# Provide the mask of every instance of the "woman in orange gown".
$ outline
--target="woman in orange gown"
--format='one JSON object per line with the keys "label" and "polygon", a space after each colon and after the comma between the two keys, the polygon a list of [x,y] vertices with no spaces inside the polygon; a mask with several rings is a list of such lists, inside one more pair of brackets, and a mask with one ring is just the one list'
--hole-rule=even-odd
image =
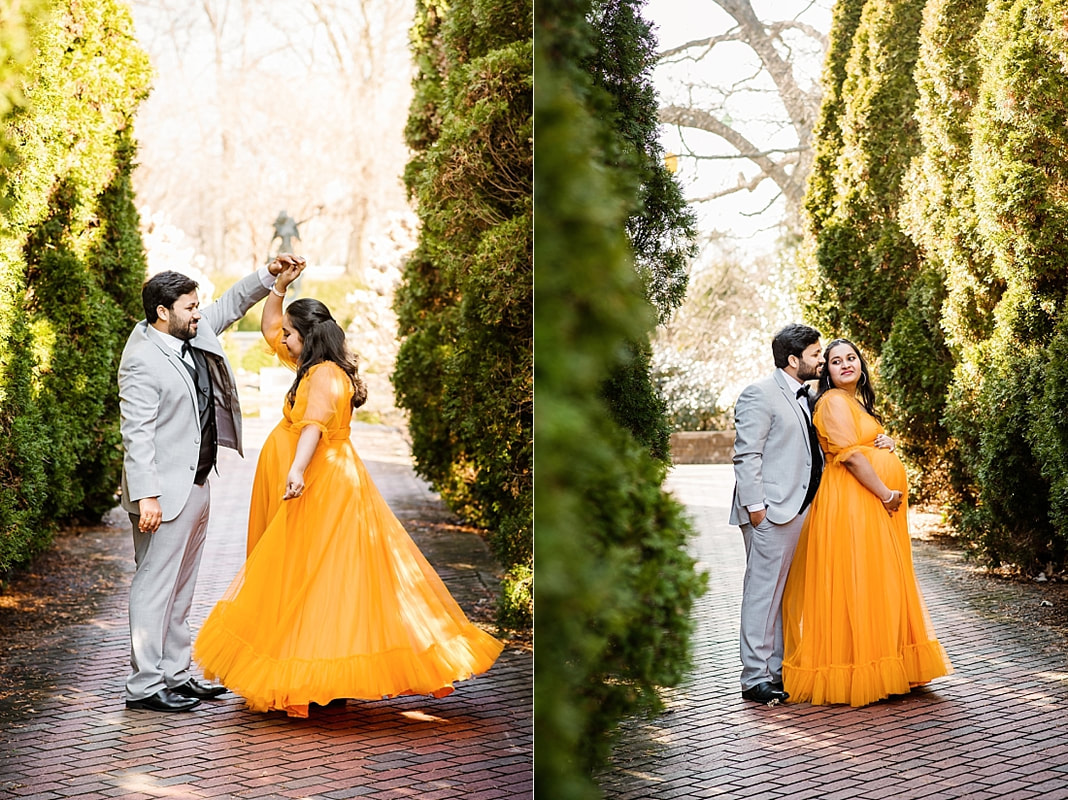
{"label": "woman in orange gown", "polygon": [[342,330],[320,301],[296,299],[283,314],[283,292],[300,271],[291,268],[280,275],[263,311],[262,333],[282,361],[298,372],[283,407],[283,418],[264,444],[258,462],[251,502],[247,561],[201,629],[193,650],[206,675],[244,697],[252,711],[284,710],[291,716],[306,717],[310,703],[322,705],[339,698],[379,699],[406,694],[447,695],[455,682],[488,670],[503,648],[500,642],[470,623],[374,486],[350,439],[351,413],[367,396]]}
{"label": "woman in orange gown", "polygon": [[784,687],[793,702],[863,706],[953,672],[947,655],[936,638],[914,574],[907,518],[907,482],[905,469],[892,449],[875,448],[875,438],[885,431],[874,409],[874,394],[865,361],[854,344],[838,338],[828,345],[813,419],[827,463],[797,546],[783,600],[785,648],[783,667]]}

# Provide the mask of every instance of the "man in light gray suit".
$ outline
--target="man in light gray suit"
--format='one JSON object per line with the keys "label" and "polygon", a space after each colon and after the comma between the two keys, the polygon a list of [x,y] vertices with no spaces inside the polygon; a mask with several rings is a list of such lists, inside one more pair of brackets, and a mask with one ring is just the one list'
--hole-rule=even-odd
{"label": "man in light gray suit", "polygon": [[781,607],[784,588],[800,532],[822,472],[823,459],[811,422],[807,381],[817,379],[823,364],[819,332],[808,326],[791,323],[775,334],[772,344],[775,373],[744,388],[735,405],[736,436],[733,459],[736,483],[730,522],[741,526],[747,559],[743,587],[740,634],[742,698],[772,706],[789,698],[782,685],[783,633]]}
{"label": "man in light gray suit", "polygon": [[304,260],[286,254],[238,282],[213,303],[200,310],[196,281],[172,270],[155,275],[143,284],[142,297],[146,318],[134,327],[121,358],[118,377],[123,444],[122,505],[132,521],[136,568],[130,589],[131,673],[126,682],[126,708],[161,711],[185,711],[226,691],[224,687],[207,684],[190,675],[191,637],[188,620],[207,527],[210,501],[209,474],[214,467],[219,444],[241,452],[241,414],[234,375],[217,336],[273,290],[274,278],[284,269],[301,270]]}

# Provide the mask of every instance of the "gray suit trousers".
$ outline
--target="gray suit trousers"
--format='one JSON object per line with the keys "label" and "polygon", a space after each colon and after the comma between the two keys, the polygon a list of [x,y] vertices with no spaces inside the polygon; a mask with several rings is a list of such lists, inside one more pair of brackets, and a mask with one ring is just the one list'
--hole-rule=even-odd
{"label": "gray suit trousers", "polygon": [[130,514],[133,530],[136,569],[130,588],[131,673],[126,683],[126,700],[144,699],[163,689],[180,685],[189,679],[192,638],[188,621],[208,523],[210,500],[210,481],[201,486],[193,485],[190,496],[179,516],[169,522],[163,522],[155,533],[143,533],[138,530],[139,515]]}
{"label": "gray suit trousers", "polygon": [[746,570],[744,575],[740,625],[741,685],[743,691],[763,682],[777,683],[781,681],[784,645],[781,607],[784,590],[793,557],[808,509],[807,508],[792,520],[782,525],[773,524],[766,517],[757,527],[745,522],[741,526],[746,553]]}

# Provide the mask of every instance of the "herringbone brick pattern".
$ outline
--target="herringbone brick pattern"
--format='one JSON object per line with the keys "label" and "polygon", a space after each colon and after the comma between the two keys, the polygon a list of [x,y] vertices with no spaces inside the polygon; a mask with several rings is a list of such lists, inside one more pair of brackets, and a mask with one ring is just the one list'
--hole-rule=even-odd
{"label": "herringbone brick pattern", "polygon": [[689,508],[701,535],[695,545],[704,569],[710,573],[710,589],[697,609],[695,668],[686,685],[670,692],[668,714],[627,725],[612,765],[600,778],[606,797],[615,800],[675,800],[709,798],[728,800],[906,800],[964,798],[971,800],[1054,800],[1068,797],[1068,653],[1064,636],[1049,628],[1011,624],[999,610],[1010,603],[1039,602],[1031,593],[975,578],[959,554],[919,541],[914,546],[917,573],[937,632],[957,671],[905,696],[861,708],[790,705],[768,708],[740,699],[737,631],[744,558],[739,531],[727,524],[733,477],[730,466],[679,466],[674,471],[669,484]]}
{"label": "herringbone brick pattern", "polygon": [[[342,798],[449,800],[509,800],[532,796],[532,659],[529,652],[509,646],[489,673],[458,685],[447,699],[407,698],[313,709],[309,719],[296,721],[279,713],[255,714],[245,710],[241,699],[229,693],[188,713],[166,714],[124,709],[123,685],[128,668],[127,590],[133,562],[126,529],[99,533],[101,565],[119,560],[124,577],[88,621],[56,629],[37,642],[21,672],[33,678],[42,700],[33,708],[1,714],[0,797],[38,800],[123,798],[131,800],[205,798]],[[493,600],[488,593],[494,566],[481,538],[452,524],[426,486],[413,475],[403,439],[393,430],[359,426],[353,438],[376,482],[469,615]],[[220,476],[213,478],[213,510],[192,621],[196,630],[243,560],[247,505],[258,446],[266,432],[265,424],[251,419],[245,461],[225,450],[220,459]]]}

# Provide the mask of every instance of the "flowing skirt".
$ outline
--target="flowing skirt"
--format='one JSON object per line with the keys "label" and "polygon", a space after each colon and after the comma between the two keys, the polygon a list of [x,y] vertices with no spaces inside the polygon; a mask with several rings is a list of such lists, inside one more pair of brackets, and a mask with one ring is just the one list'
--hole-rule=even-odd
{"label": "flowing skirt", "polygon": [[[281,709],[294,716],[306,716],[308,703],[324,704],[335,698],[379,699],[408,694],[443,696],[452,691],[453,683],[488,670],[504,646],[469,621],[377,490],[346,435],[324,436],[305,474],[306,491],[299,499],[279,500],[298,434],[284,422],[275,429],[260,455],[250,517],[250,552],[247,561],[205,623],[197,639],[194,654],[209,679],[217,679],[244,698],[253,711]],[[265,521],[262,535],[254,535],[260,519]]]}
{"label": "flowing skirt", "polygon": [[[783,599],[785,650],[783,669],[784,686],[792,702],[837,703],[863,706],[953,672],[948,657],[936,637],[914,573],[905,504],[891,517],[877,498],[864,488],[843,465],[831,462],[827,466],[798,543]],[[898,458],[885,450],[864,449],[881,479],[892,489],[904,491],[907,487],[905,471]]]}

